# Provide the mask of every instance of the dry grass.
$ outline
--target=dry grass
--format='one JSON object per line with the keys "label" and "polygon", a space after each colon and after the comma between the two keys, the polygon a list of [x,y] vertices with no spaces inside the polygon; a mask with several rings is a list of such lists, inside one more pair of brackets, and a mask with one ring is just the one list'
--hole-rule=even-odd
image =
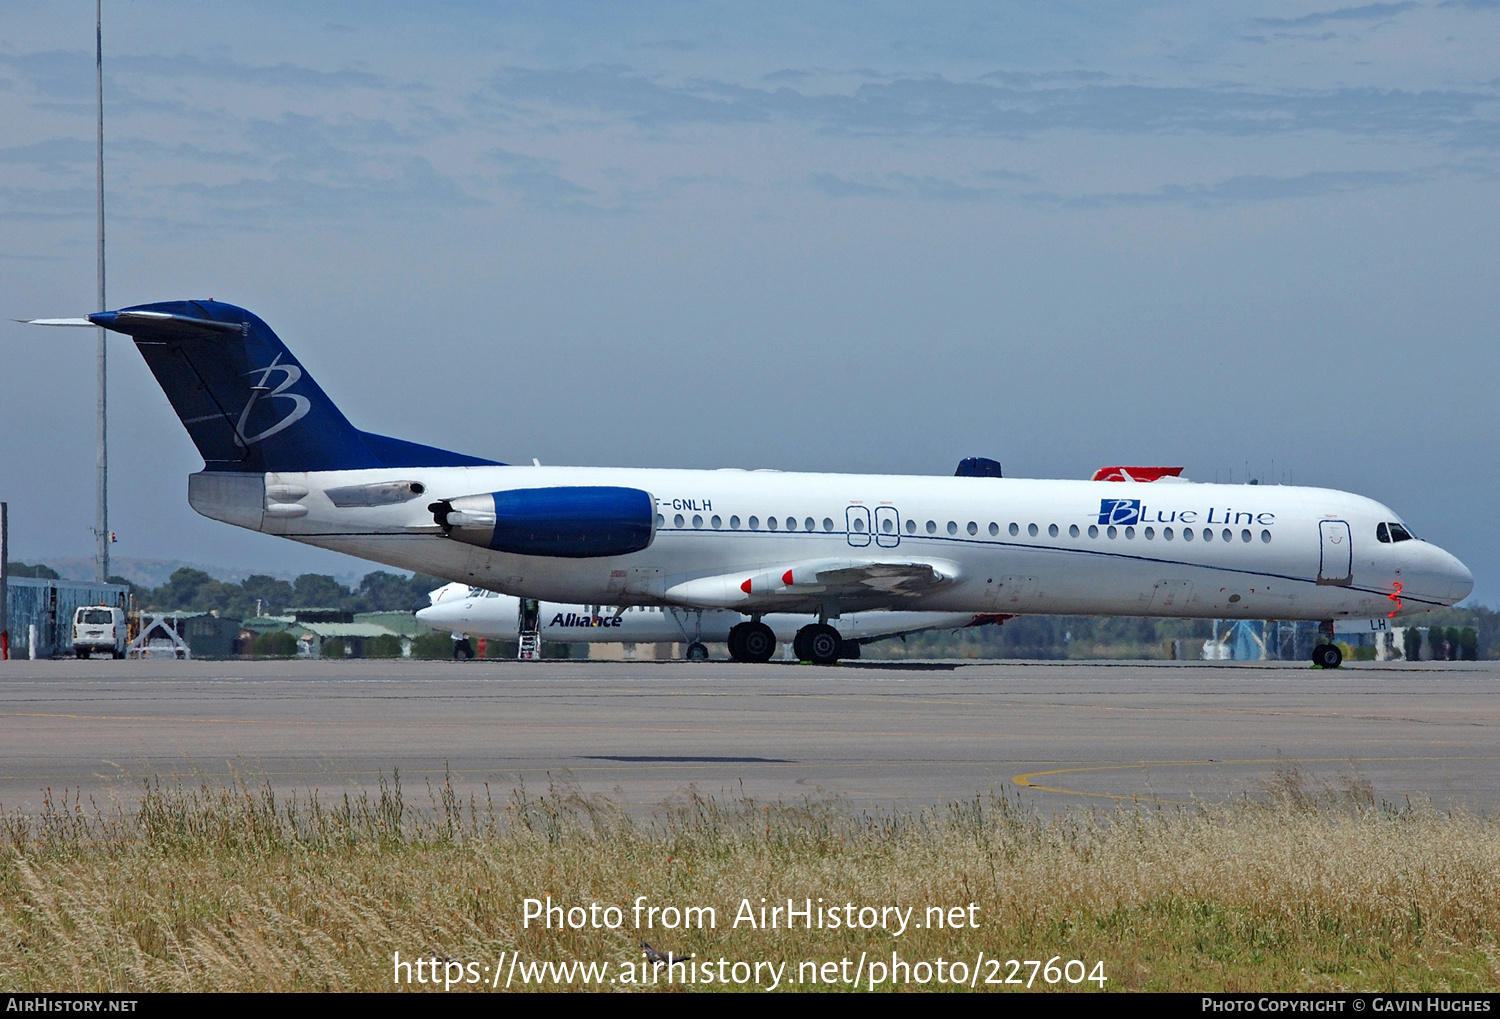
{"label": "dry grass", "polygon": [[[328,804],[307,796],[278,801],[267,788],[146,787],[137,810],[109,815],[77,802],[50,803],[40,816],[7,816],[0,827],[0,968],[7,990],[375,990],[392,988],[392,952],[492,965],[503,951],[534,959],[640,962],[628,906],[641,894],[657,905],[714,905],[717,930],[643,933],[657,949],[736,960],[819,960],[900,954],[906,960],[1000,958],[1102,961],[1110,990],[1479,990],[1500,986],[1500,825],[1493,819],[1376,805],[1360,782],[1320,785],[1287,771],[1257,803],[1046,817],[1000,795],[919,813],[859,814],[836,803],[774,804],[686,797],[644,823],[565,787],[535,797],[519,789],[502,803],[458,801],[446,787],[427,791],[416,809],[393,780],[368,796]],[[898,938],[878,931],[730,930],[740,898],[908,906],[980,904],[980,930],[911,929]],[[565,904],[611,903],[627,907],[620,930],[522,929],[521,899],[548,895]]]}

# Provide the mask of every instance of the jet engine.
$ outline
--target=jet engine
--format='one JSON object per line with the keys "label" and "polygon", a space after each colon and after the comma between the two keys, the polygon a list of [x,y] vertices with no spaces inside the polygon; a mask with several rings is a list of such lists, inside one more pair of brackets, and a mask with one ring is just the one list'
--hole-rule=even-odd
{"label": "jet engine", "polygon": [[586,558],[624,555],[647,548],[654,540],[656,512],[652,494],[638,489],[618,487],[571,486],[511,490],[471,495],[435,502],[428,507],[446,535],[469,544],[515,554],[567,558]]}

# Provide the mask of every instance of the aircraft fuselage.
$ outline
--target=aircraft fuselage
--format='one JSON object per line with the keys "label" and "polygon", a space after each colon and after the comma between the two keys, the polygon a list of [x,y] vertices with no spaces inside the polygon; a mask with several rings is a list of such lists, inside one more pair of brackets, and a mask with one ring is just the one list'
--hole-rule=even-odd
{"label": "aircraft fuselage", "polygon": [[[1279,486],[786,473],[770,471],[634,469],[538,466],[477,466],[268,473],[200,473],[190,482],[190,502],[206,516],[340,552],[497,591],[553,601],[613,605],[668,604],[746,612],[893,609],[932,611],[1299,619],[1384,616],[1452,605],[1472,590],[1472,576],[1457,559],[1428,541],[1377,541],[1377,527],[1401,518],[1369,498],[1332,490]],[[656,527],[647,547],[624,555],[574,558],[517,554],[455,540],[434,520],[433,502],[478,494],[578,486],[616,486],[647,491],[656,499]],[[764,579],[797,562],[928,563],[940,581],[919,592],[870,586],[853,596],[788,585],[765,596]],[[406,484],[421,493],[383,505],[339,505],[327,492]]]}

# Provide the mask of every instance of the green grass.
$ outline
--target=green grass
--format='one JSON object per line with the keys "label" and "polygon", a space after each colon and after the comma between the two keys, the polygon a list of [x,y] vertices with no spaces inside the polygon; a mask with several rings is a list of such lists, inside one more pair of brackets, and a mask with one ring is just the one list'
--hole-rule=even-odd
{"label": "green grass", "polygon": [[[989,958],[1102,962],[1106,989],[1270,991],[1356,989],[1398,991],[1491,990],[1500,983],[1500,825],[1491,819],[1375,805],[1359,782],[1317,787],[1288,771],[1257,802],[1045,816],[1002,794],[918,812],[860,813],[837,801],[790,804],[684,796],[644,821],[568,787],[461,803],[446,785],[411,798],[395,779],[360,797],[278,799],[267,787],[197,788],[152,782],[132,809],[107,813],[83,802],[51,802],[36,816],[9,815],[0,824],[0,968],[6,990],[391,990],[394,953],[489,965],[515,951],[525,960],[640,962],[642,938],[660,950],[707,959],[798,962],[900,956],[907,961]],[[730,929],[741,898],[903,906],[979,906],[979,930],[910,929],[899,938],[877,930]],[[619,930],[525,928],[521,902],[547,896],[567,905],[619,904],[627,921]],[[628,918],[638,895],[657,905],[716,907],[716,930],[635,931]]]}

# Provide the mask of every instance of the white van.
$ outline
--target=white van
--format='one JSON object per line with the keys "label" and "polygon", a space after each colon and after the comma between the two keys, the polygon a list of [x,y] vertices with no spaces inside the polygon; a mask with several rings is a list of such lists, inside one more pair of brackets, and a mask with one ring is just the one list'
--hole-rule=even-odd
{"label": "white van", "polygon": [[75,611],[72,628],[72,647],[78,659],[85,659],[96,653],[110,653],[116,660],[125,658],[127,635],[125,612],[120,608],[104,606],[82,606]]}

